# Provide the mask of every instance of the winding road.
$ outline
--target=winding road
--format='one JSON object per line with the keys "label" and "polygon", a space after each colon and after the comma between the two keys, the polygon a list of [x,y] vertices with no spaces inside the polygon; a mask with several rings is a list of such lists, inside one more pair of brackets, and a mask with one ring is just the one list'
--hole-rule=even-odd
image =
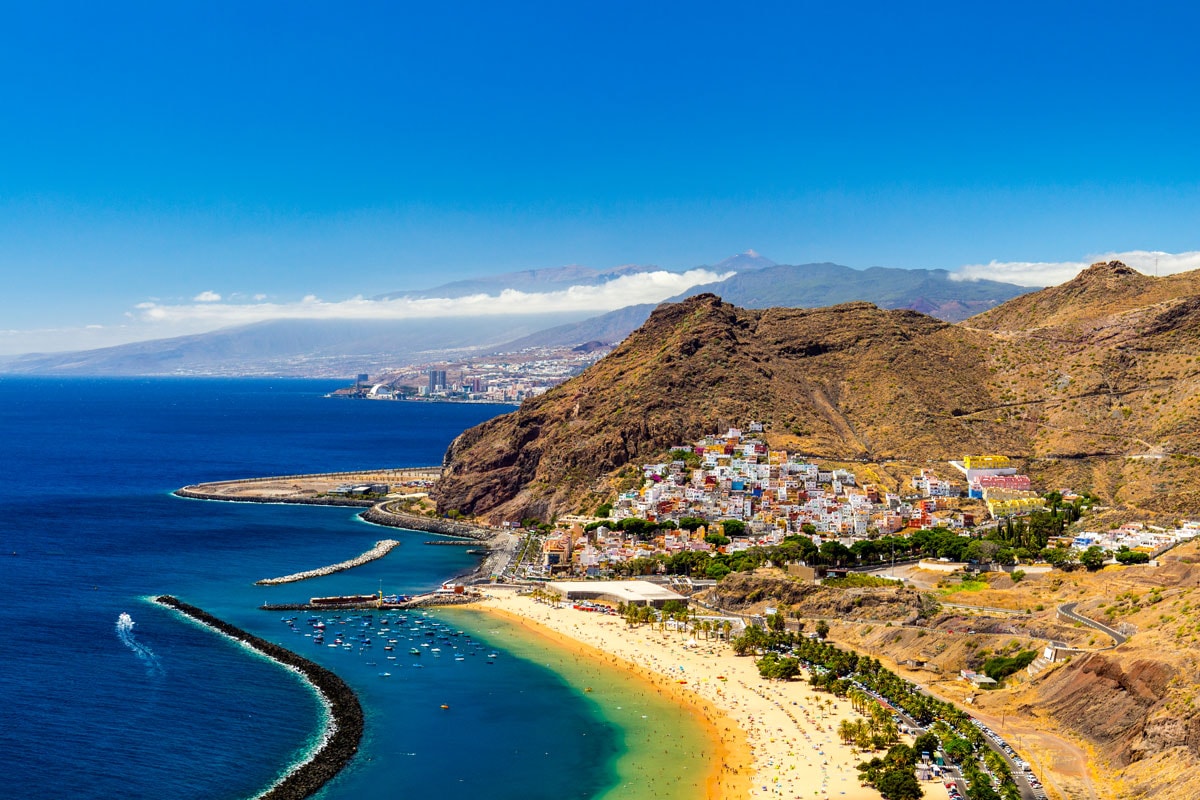
{"label": "winding road", "polygon": [[1113,647],[1121,646],[1129,638],[1110,627],[1075,612],[1078,601],[1060,605],[1058,609],[1059,614],[1067,619],[1097,630],[1111,637],[1114,641]]}

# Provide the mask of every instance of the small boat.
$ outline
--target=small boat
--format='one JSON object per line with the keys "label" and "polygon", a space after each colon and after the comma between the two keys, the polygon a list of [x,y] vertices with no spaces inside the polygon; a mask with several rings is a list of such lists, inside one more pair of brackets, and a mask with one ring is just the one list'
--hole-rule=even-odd
{"label": "small boat", "polygon": [[449,709],[449,705],[447,704],[443,704],[439,707],[444,710],[448,710]]}
{"label": "small boat", "polygon": [[420,656],[422,651],[418,648],[415,647],[410,649],[410,651],[409,651],[411,655]]}
{"label": "small boat", "polygon": [[381,677],[390,677],[391,673],[389,672],[382,672],[378,674]]}

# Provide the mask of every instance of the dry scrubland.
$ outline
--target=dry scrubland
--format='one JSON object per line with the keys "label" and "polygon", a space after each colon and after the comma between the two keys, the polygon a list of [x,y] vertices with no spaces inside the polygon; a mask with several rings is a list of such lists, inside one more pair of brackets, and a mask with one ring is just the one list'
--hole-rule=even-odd
{"label": "dry scrubland", "polygon": [[[1200,796],[1200,587],[1200,543],[1188,543],[1165,555],[1162,566],[1111,566],[1094,573],[1079,571],[1027,577],[1017,583],[1004,573],[988,574],[986,582],[967,582],[928,573],[920,577],[938,588],[825,588],[804,584],[777,570],[760,570],[753,575],[732,575],[708,594],[707,600],[744,613],[762,613],[766,607],[784,605],[791,625],[803,624],[809,631],[820,618],[831,624],[831,640],[876,657],[936,695],[961,703],[1009,738],[1035,765],[1049,787],[1063,797],[1132,798],[1171,792],[1187,797]],[[1030,676],[1021,669],[995,690],[979,692],[957,678],[959,669],[980,669],[989,658],[1042,649],[1050,639],[1081,651]],[[1114,627],[1124,623],[1134,634],[1117,649],[1104,633],[1058,618],[1057,607],[1075,601],[1080,613]],[[973,611],[941,604],[970,605],[1018,612]]]}

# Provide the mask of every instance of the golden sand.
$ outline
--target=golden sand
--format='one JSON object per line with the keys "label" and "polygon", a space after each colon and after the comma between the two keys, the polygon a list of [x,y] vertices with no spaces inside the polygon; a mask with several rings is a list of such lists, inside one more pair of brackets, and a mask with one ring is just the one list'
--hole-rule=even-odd
{"label": "golden sand", "polygon": [[[694,639],[690,633],[662,632],[648,625],[630,628],[618,617],[544,604],[511,590],[489,589],[487,599],[472,607],[509,619],[571,651],[627,671],[692,711],[697,724],[709,737],[712,758],[705,794],[709,800],[732,800],[757,797],[814,800],[877,800],[879,793],[858,783],[857,764],[869,757],[840,742],[836,732],[839,720],[856,716],[848,702],[813,690],[806,682],[767,682],[759,676],[753,658],[735,656],[723,642]],[[948,796],[941,783],[925,783],[926,797],[941,798]]]}

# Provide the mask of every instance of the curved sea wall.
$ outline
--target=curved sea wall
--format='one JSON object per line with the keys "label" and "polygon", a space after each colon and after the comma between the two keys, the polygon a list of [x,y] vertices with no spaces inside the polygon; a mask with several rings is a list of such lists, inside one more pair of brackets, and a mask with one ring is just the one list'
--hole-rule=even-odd
{"label": "curved sea wall", "polygon": [[315,794],[345,766],[357,752],[364,728],[364,715],[356,695],[340,677],[321,666],[287,649],[246,632],[172,596],[165,595],[155,598],[155,602],[179,612],[204,625],[236,640],[279,663],[300,673],[317,691],[328,705],[330,718],[322,746],[307,760],[294,768],[275,784],[258,796],[257,800],[301,800]]}
{"label": "curved sea wall", "polygon": [[315,577],[320,577],[356,567],[374,560],[381,558],[394,548],[400,545],[399,541],[391,539],[377,541],[373,548],[352,559],[323,567],[275,578],[264,579],[256,581],[256,585],[274,585],[300,581]]}
{"label": "curved sea wall", "polygon": [[372,500],[340,497],[288,497],[284,498],[268,495],[244,495],[222,494],[202,491],[191,486],[187,486],[173,491],[174,495],[182,498],[231,502],[272,503],[329,506],[358,507],[370,507],[376,502]]}

